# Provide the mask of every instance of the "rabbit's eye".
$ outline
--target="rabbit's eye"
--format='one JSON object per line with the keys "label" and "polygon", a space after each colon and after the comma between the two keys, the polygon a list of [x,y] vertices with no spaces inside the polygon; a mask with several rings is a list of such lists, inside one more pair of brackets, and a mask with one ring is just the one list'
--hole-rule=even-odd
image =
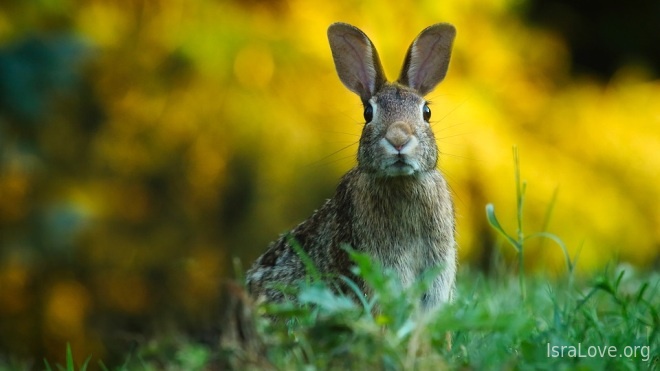
{"label": "rabbit's eye", "polygon": [[427,104],[426,103],[423,107],[423,117],[424,121],[429,122],[431,115],[431,111]]}
{"label": "rabbit's eye", "polygon": [[364,112],[364,118],[366,122],[367,123],[371,122],[373,118],[373,108],[370,104],[366,106]]}

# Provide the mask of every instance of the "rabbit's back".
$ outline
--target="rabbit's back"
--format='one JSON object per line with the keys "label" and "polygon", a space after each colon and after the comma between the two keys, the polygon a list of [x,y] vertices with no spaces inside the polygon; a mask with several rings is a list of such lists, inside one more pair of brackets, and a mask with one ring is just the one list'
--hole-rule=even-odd
{"label": "rabbit's back", "polygon": [[308,269],[299,255],[299,251],[309,258],[315,270],[325,275],[342,274],[350,275],[349,263],[346,251],[341,248],[341,244],[354,245],[353,232],[350,226],[352,207],[348,194],[345,190],[349,183],[347,174],[342,181],[334,198],[330,199],[309,218],[301,223],[288,233],[282,235],[270,244],[266,252],[259,257],[247,273],[247,286],[252,295],[261,300],[276,301],[283,299],[282,291],[277,286],[291,286],[309,274]]}

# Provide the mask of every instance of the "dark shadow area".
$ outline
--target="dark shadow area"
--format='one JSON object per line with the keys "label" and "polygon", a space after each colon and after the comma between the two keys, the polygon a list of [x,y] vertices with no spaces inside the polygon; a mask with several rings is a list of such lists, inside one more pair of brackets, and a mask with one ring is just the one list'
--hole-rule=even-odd
{"label": "dark shadow area", "polygon": [[628,65],[639,66],[647,70],[656,77],[660,76],[660,2],[651,0],[616,1],[610,0],[597,2],[586,0],[534,0],[528,2],[522,9],[521,15],[531,24],[555,31],[565,40],[570,50],[572,69],[575,74],[589,74],[607,81],[620,68]]}

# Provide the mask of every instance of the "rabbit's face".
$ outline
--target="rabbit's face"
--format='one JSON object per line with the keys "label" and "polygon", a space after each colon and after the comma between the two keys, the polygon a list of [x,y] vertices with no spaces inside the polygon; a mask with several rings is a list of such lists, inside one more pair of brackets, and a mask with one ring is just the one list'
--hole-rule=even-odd
{"label": "rabbit's face", "polygon": [[366,123],[363,130],[358,151],[358,166],[364,171],[384,177],[411,176],[436,169],[438,152],[434,136],[428,121],[430,114],[426,100],[412,89],[398,84],[387,83],[372,97],[368,101],[365,106],[365,117]]}
{"label": "rabbit's face", "polygon": [[365,172],[384,177],[409,177],[435,170],[437,164],[438,152],[435,140],[429,124],[430,112],[423,97],[435,88],[444,78],[448,69],[452,46],[455,35],[455,29],[451,24],[440,23],[427,27],[415,38],[408,49],[399,78],[393,83],[387,82],[378,54],[370,39],[359,28],[343,23],[335,23],[328,28],[328,39],[339,78],[346,87],[360,96],[365,108],[365,117],[366,123],[363,130],[358,151],[358,168]]}

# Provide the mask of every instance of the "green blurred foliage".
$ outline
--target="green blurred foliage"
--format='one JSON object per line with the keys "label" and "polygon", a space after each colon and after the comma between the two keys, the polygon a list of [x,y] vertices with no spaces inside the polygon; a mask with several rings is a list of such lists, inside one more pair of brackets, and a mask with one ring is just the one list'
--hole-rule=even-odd
{"label": "green blurred foliage", "polygon": [[[354,165],[362,118],[360,100],[342,86],[335,74],[325,34],[330,22],[345,21],[360,26],[374,40],[390,78],[395,78],[410,40],[425,26],[439,21],[452,22],[459,31],[447,80],[430,97],[443,168],[455,193],[461,257],[487,267],[495,239],[484,218],[484,204],[493,201],[503,222],[516,220],[511,146],[517,143],[522,154],[521,172],[529,184],[526,208],[529,230],[540,230],[554,190],[560,188],[549,230],[562,237],[574,255],[581,248],[578,269],[591,270],[616,257],[647,267],[658,259],[660,242],[660,82],[651,80],[641,67],[625,65],[606,83],[569,74],[570,51],[558,35],[528,26],[517,17],[520,1],[495,0],[399,2],[353,1],[314,3],[297,0],[253,1],[125,0],[121,1],[9,0],[0,4],[0,334],[0,354],[60,360],[67,340],[77,357],[112,358],[142,339],[139,334],[171,324],[198,329],[215,317],[220,279],[233,275],[230,260],[238,256],[246,268],[275,236],[304,219],[332,193],[340,175]],[[542,246],[530,246],[526,253],[529,266],[554,271],[563,269],[562,252]]]}

